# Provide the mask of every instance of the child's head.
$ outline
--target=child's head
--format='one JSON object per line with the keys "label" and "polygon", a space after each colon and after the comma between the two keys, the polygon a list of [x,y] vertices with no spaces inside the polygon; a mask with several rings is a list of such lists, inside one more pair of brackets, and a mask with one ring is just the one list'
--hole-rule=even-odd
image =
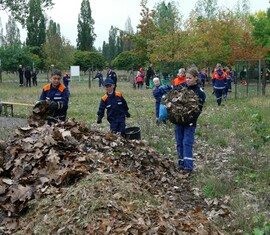
{"label": "child's head", "polygon": [[178,77],[184,77],[185,75],[185,69],[184,68],[180,68],[178,71]]}
{"label": "child's head", "polygon": [[160,85],[160,81],[158,77],[155,77],[153,80],[155,86],[159,86]]}
{"label": "child's head", "polygon": [[107,78],[104,83],[104,86],[108,94],[112,94],[114,90],[115,85],[113,80],[111,78]]}
{"label": "child's head", "polygon": [[194,68],[191,68],[187,70],[186,75],[186,82],[188,86],[191,86],[197,84],[199,78],[198,77],[198,70]]}
{"label": "child's head", "polygon": [[60,83],[61,82],[62,74],[60,70],[56,69],[52,71],[50,79],[53,87],[57,87]]}

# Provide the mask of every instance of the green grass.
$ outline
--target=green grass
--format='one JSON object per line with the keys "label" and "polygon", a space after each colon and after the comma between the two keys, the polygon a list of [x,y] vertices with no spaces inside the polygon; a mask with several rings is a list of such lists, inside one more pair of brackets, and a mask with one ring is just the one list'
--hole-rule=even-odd
{"label": "green grass", "polygon": [[[198,187],[205,196],[211,198],[222,198],[226,196],[230,197],[230,209],[233,213],[236,222],[227,230],[232,231],[237,228],[249,233],[263,225],[262,221],[259,226],[254,219],[257,215],[263,217],[265,222],[270,221],[269,212],[269,198],[270,158],[269,154],[270,150],[270,143],[260,144],[258,149],[252,149],[252,139],[258,135],[251,127],[252,114],[259,114],[266,125],[270,126],[270,113],[269,84],[266,97],[257,97],[257,87],[249,87],[249,96],[246,96],[246,87],[238,86],[237,100],[234,93],[229,94],[229,100],[222,106],[218,107],[210,85],[206,87],[207,100],[204,109],[198,121],[196,132],[196,143],[194,147],[194,153],[200,153],[203,159],[195,169],[196,173],[193,178],[194,187]],[[155,101],[150,90],[135,90],[129,82],[118,82],[118,89],[126,99],[130,109],[131,118],[127,120],[127,126],[140,126],[142,138],[152,147],[162,153],[170,156],[177,161],[174,127],[171,123],[164,124],[157,126],[155,122]],[[68,116],[82,122],[87,122],[90,127],[109,131],[109,125],[105,117],[101,125],[96,124],[98,106],[101,98],[105,93],[105,89],[99,89],[96,79],[92,83],[92,88],[88,87],[87,75],[81,81],[75,80],[70,83],[71,98],[69,103]],[[45,74],[42,79],[38,81],[38,87],[18,87],[17,78],[4,77],[4,82],[0,84],[0,98],[4,101],[10,101],[34,104],[38,99],[43,86],[47,81]],[[16,106],[14,112],[17,117],[28,117],[31,113],[31,109]],[[226,161],[217,162],[220,156],[226,155]],[[94,210],[97,205],[91,204],[88,210]],[[220,164],[219,168],[213,167],[215,163]],[[138,198],[145,198],[148,196],[143,194]]]}

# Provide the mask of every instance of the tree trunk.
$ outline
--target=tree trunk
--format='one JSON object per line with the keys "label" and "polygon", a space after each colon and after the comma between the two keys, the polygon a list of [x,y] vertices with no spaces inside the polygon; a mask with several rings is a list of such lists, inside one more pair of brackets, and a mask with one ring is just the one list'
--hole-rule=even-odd
{"label": "tree trunk", "polygon": [[266,67],[265,63],[264,63],[262,75],[262,95],[265,96],[266,92]]}

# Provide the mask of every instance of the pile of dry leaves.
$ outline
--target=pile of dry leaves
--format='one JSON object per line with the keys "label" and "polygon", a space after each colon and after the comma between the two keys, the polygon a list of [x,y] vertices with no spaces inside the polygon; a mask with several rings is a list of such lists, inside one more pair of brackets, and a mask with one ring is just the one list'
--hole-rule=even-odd
{"label": "pile of dry leaves", "polygon": [[180,90],[170,90],[170,92],[162,99],[162,103],[164,104],[167,109],[168,113],[168,118],[172,123],[177,124],[187,124],[193,118],[196,113],[200,111],[199,108],[199,104],[198,97],[195,93],[195,92],[191,90],[187,90],[187,88],[184,88]]}
{"label": "pile of dry leaves", "polygon": [[[15,138],[7,143],[2,143],[0,151],[0,202],[1,212],[0,216],[1,230],[7,233],[27,234],[37,230],[36,226],[40,223],[46,224],[48,234],[61,233],[86,234],[220,234],[226,234],[215,227],[207,216],[215,211],[219,211],[219,215],[224,216],[229,213],[218,205],[213,206],[209,204],[192,190],[189,179],[178,172],[174,162],[167,156],[162,155],[147,146],[144,141],[132,140],[127,140],[118,135],[88,129],[86,125],[77,122],[70,118],[64,123],[58,123],[51,126],[45,125],[41,126],[37,125],[17,128]],[[52,202],[38,210],[45,210],[43,218],[35,218],[23,220],[21,217],[22,213],[27,217],[29,202],[50,196],[54,198]],[[75,212],[68,205],[65,198],[68,191],[78,195],[73,200],[79,204],[75,211],[82,213],[81,217],[87,217],[88,223],[79,223]],[[65,223],[49,223],[48,216],[56,211],[65,219]],[[116,186],[116,179],[125,183],[127,188]],[[135,196],[143,192],[149,196],[140,200]],[[89,184],[98,176],[99,180],[92,189]],[[87,202],[91,203],[99,198],[99,201],[95,207],[91,204],[82,205]],[[57,210],[52,211],[53,201],[57,201]],[[69,215],[69,219],[63,216]],[[88,207],[92,208],[91,213]]]}

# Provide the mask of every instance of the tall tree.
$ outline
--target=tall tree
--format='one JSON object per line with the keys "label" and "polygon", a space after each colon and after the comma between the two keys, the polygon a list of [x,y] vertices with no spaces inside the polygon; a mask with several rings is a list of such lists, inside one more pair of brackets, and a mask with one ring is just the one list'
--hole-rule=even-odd
{"label": "tall tree", "polygon": [[90,5],[89,0],[82,0],[81,6],[80,13],[78,17],[78,23],[77,27],[78,31],[77,45],[77,49],[81,50],[82,51],[89,51],[93,50],[93,46],[96,36],[94,32],[94,19],[93,21]]}
{"label": "tall tree", "polygon": [[[0,3],[0,10],[8,10],[16,20],[18,20],[23,26],[25,23],[25,18],[26,20],[29,14],[29,8],[28,10],[29,2],[31,0],[1,0]],[[43,8],[49,8],[54,5],[52,1],[53,0],[41,0],[42,9]]]}
{"label": "tall tree", "polygon": [[128,17],[125,24],[125,31],[123,35],[123,51],[129,51],[131,50],[133,45],[132,42],[131,38],[134,34],[134,31],[131,23],[131,19],[132,18]]}
{"label": "tall tree", "polygon": [[112,26],[111,27],[111,28],[109,32],[108,48],[109,50],[109,62],[111,62],[117,55],[117,37],[118,29]]}
{"label": "tall tree", "polygon": [[[254,36],[256,45],[261,45],[265,48],[270,48],[270,8],[268,8],[267,12],[260,12],[255,15],[254,14],[251,18],[251,20],[253,27],[252,36]],[[268,63],[269,63],[270,59],[270,53],[269,51],[266,58]]]}
{"label": "tall tree", "polygon": [[137,34],[135,34],[132,38],[134,42],[134,50],[137,54],[140,59],[141,63],[143,64],[149,61],[149,53],[152,53],[151,52],[148,47],[148,43],[152,41],[155,37],[155,36],[157,29],[155,25],[153,19],[154,14],[155,16],[155,12],[154,10],[150,10],[147,6],[147,0],[141,0],[140,4],[142,8],[141,13],[140,13],[142,17],[138,26],[137,25],[138,30]]}
{"label": "tall tree", "polygon": [[4,35],[4,31],[3,30],[1,18],[0,19],[0,47],[4,46],[5,44],[6,46],[6,43]]}
{"label": "tall tree", "polygon": [[46,33],[47,39],[48,41],[49,39],[50,38],[54,36],[59,36],[57,37],[61,38],[61,32],[60,25],[55,22],[52,20],[50,20],[48,26]]}
{"label": "tall tree", "polygon": [[26,21],[27,35],[26,41],[26,45],[30,46],[30,47],[34,48],[33,53],[39,55],[40,55],[40,48],[42,44],[46,41],[46,33],[45,18],[42,11],[41,7],[41,3],[40,0],[30,0],[29,5],[29,15]]}
{"label": "tall tree", "polygon": [[155,11],[156,9],[156,12],[154,16],[154,20],[155,24],[159,29],[160,33],[164,34],[171,33],[172,33],[179,28],[179,24],[181,19],[181,16],[175,3],[176,2],[170,2],[167,4],[166,5],[165,1],[163,1],[157,5]]}
{"label": "tall tree", "polygon": [[16,23],[15,19],[11,16],[9,16],[8,19],[8,21],[6,25],[6,41],[7,45],[11,45],[20,43],[20,31],[16,24]]}
{"label": "tall tree", "polygon": [[56,23],[52,20],[50,20],[49,23],[47,30],[47,38],[46,42],[42,45],[42,50],[44,58],[45,63],[45,67],[48,69],[52,64],[56,67],[60,69],[68,69],[71,64],[73,63],[74,55],[74,48],[71,46],[69,41],[63,37],[61,35],[60,29],[60,25]]}
{"label": "tall tree", "polygon": [[199,18],[205,18],[209,20],[215,18],[219,10],[219,8],[217,6],[217,0],[198,0],[195,5],[195,10],[197,13]]}

